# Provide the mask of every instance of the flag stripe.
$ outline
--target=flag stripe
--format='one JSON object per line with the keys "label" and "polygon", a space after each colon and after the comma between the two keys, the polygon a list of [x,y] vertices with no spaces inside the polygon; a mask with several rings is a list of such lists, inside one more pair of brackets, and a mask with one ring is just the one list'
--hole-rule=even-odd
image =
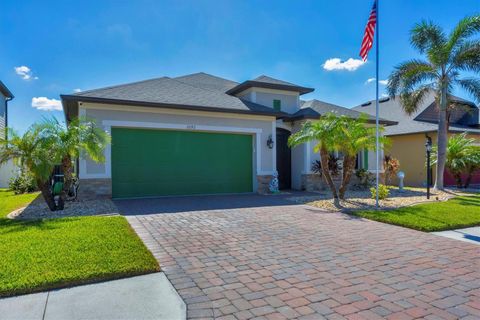
{"label": "flag stripe", "polygon": [[360,52],[360,57],[365,61],[367,60],[368,54],[371,48],[372,48],[375,30],[376,22],[376,13],[377,15],[376,9],[377,11],[376,4],[376,0],[375,0],[365,29],[364,38],[363,36]]}

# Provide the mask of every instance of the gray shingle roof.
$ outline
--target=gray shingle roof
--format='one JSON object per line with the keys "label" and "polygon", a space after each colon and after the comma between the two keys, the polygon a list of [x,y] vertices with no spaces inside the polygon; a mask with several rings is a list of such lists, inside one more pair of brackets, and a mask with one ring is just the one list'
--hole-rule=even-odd
{"label": "gray shingle roof", "polygon": [[[344,115],[353,118],[359,118],[362,113],[354,110],[343,107],[333,104],[314,99],[307,101],[301,101],[301,109],[289,117],[292,121],[293,120],[304,118],[309,119],[318,119],[319,117],[328,113],[333,113],[337,115]],[[395,123],[381,118],[380,123],[389,125]],[[369,122],[373,122],[376,118],[366,113]]]}
{"label": "gray shingle roof", "polygon": [[223,92],[224,87],[231,87],[235,82],[202,73],[176,78],[163,77],[137,82],[98,89],[80,92],[73,95],[63,95],[62,99],[66,100],[89,101],[102,101],[110,103],[126,104],[135,105],[135,104],[162,107],[175,107],[179,108],[243,113],[273,115],[277,115],[281,114],[271,108],[237,98]]}
{"label": "gray shingle roof", "polygon": [[237,94],[249,88],[254,87],[282,90],[298,92],[299,94],[303,94],[308,93],[314,91],[314,89],[297,85],[292,83],[270,77],[265,75],[262,75],[252,80],[247,80],[228,90],[227,93],[233,95]]}
{"label": "gray shingle roof", "polygon": [[[414,119],[436,100],[433,93],[430,93],[424,100],[421,107],[416,112],[411,115],[405,113],[402,108],[399,98],[393,99],[389,99],[379,104],[379,116],[389,120],[397,121],[398,125],[389,126],[385,128],[384,135],[397,135],[430,132],[438,130],[438,124],[416,120]],[[359,106],[354,107],[353,110],[367,113],[373,116],[375,115],[375,99]],[[467,126],[451,125],[450,130],[455,132],[464,131],[468,131],[474,133],[480,133],[480,130]]]}

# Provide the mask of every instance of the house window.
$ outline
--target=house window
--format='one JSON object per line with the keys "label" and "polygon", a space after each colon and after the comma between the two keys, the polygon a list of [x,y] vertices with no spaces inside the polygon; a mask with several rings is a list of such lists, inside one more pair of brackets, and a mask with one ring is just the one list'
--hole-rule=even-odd
{"label": "house window", "polygon": [[274,99],[273,102],[273,106],[274,110],[279,111],[281,110],[281,100]]}

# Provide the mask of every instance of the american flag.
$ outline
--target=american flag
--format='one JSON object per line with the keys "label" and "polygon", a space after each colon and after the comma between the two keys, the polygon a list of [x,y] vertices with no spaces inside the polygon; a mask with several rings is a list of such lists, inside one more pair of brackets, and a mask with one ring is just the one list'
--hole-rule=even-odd
{"label": "american flag", "polygon": [[377,18],[377,1],[375,0],[372,9],[365,29],[365,33],[362,42],[360,52],[360,56],[365,62],[367,59],[368,53],[372,47],[374,36],[375,29]]}

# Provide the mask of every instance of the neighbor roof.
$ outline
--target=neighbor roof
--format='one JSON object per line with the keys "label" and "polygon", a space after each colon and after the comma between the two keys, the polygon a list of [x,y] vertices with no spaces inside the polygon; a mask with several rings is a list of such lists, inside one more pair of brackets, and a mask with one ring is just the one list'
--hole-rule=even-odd
{"label": "neighbor roof", "polygon": [[14,96],[2,81],[0,81],[0,92],[6,97],[13,100]]}
{"label": "neighbor roof", "polygon": [[314,89],[301,86],[288,82],[270,77],[265,75],[262,75],[252,80],[245,81],[238,85],[232,88],[225,93],[229,94],[234,95],[253,87],[282,90],[291,91],[297,92],[302,95],[303,94],[309,93],[314,91]]}
{"label": "neighbor roof", "polygon": [[[301,101],[301,109],[286,119],[288,121],[295,121],[301,119],[319,119],[319,117],[328,113],[333,113],[337,115],[344,115],[353,118],[359,118],[362,113],[354,110],[343,107],[333,104],[314,99],[307,101]],[[388,120],[381,118],[379,123],[386,125],[392,125],[397,122]],[[375,122],[375,117],[374,117],[366,113],[367,121],[371,123]]]}
{"label": "neighbor roof", "polygon": [[[438,127],[438,124],[430,122],[415,120],[425,109],[435,102],[435,97],[433,93],[430,93],[424,100],[423,104],[417,111],[410,115],[406,114],[403,110],[399,98],[393,99],[386,98],[380,100],[379,109],[379,116],[386,119],[399,122],[397,125],[386,127],[384,134],[388,136],[391,135],[400,135],[418,133],[424,133],[437,131]],[[375,115],[375,100],[371,100],[359,106],[354,107],[353,110],[367,113],[373,116]],[[480,130],[467,126],[451,124],[449,130],[457,133],[467,131],[473,133],[480,133]],[[456,97],[452,96],[456,101],[464,103],[469,101]],[[471,101],[467,104],[475,106]]]}
{"label": "neighbor roof", "polygon": [[61,95],[67,115],[67,119],[70,119],[69,111],[78,101],[143,106],[208,111],[239,113],[262,115],[279,116],[284,114],[268,107],[241,99],[225,93],[224,89],[235,85],[235,82],[203,73],[198,73],[177,78],[164,77],[81,92],[70,95]]}

